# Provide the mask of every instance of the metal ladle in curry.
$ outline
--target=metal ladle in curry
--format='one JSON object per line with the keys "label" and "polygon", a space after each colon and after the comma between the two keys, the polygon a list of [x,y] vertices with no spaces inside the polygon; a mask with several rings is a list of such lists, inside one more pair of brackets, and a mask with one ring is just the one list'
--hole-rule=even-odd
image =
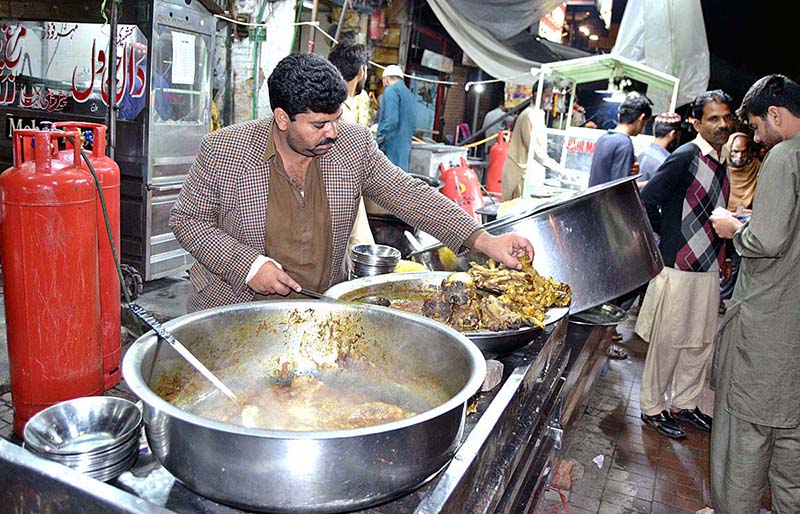
{"label": "metal ladle in curry", "polygon": [[131,303],[127,305],[131,311],[148,326],[155,331],[156,334],[164,340],[182,357],[233,402],[240,406],[242,413],[242,425],[248,427],[254,426],[254,420],[258,418],[259,410],[257,406],[253,405],[247,405],[240,400],[231,389],[220,380],[204,365],[159,322],[146,310],[137,304]]}

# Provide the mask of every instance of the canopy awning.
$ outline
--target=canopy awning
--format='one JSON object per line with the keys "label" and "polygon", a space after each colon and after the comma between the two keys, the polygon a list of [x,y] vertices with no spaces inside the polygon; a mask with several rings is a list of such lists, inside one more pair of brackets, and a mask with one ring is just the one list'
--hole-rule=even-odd
{"label": "canopy awning", "polygon": [[541,71],[543,75],[551,75],[571,81],[575,84],[605,80],[618,77],[625,77],[639,81],[669,94],[671,98],[669,108],[670,112],[675,110],[680,80],[678,78],[627,58],[611,54],[605,54],[542,64]]}

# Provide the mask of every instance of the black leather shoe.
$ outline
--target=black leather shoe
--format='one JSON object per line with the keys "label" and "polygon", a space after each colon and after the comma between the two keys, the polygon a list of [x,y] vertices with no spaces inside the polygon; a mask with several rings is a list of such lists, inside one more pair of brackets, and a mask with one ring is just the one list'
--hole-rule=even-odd
{"label": "black leather shoe", "polygon": [[712,427],[712,417],[705,414],[700,411],[699,407],[697,407],[693,410],[689,409],[683,409],[674,413],[674,416],[691,423],[703,431],[710,432]]}
{"label": "black leather shoe", "polygon": [[641,415],[642,420],[661,434],[674,439],[685,437],[686,433],[675,421],[667,410],[664,410],[657,415],[649,416],[643,413]]}

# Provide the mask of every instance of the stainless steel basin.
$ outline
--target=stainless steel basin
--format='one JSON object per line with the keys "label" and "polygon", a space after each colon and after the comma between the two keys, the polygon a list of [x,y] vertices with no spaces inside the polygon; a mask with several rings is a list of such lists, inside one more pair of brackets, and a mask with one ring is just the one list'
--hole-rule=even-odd
{"label": "stainless steel basin", "polygon": [[[358,352],[371,363],[364,372],[431,402],[431,408],[401,421],[349,430],[306,432],[260,430],[206,419],[172,405],[152,390],[161,377],[177,372],[192,373],[170,347],[162,343],[151,381],[145,380],[156,349],[156,337],[150,332],[136,341],[123,358],[123,376],[132,390],[144,403],[145,429],[152,451],[161,464],[189,488],[209,498],[241,508],[273,512],[336,512],[360,509],[411,491],[445,466],[458,447],[464,427],[467,400],[479,389],[485,374],[485,363],[477,347],[457,331],[421,317],[381,307],[308,300],[257,302],[195,312],[165,324],[179,340],[224,381],[245,373],[260,373],[267,377],[282,372],[280,362],[295,361],[299,371],[314,373],[315,366]],[[358,346],[338,336],[338,325],[349,334],[357,333]]]}

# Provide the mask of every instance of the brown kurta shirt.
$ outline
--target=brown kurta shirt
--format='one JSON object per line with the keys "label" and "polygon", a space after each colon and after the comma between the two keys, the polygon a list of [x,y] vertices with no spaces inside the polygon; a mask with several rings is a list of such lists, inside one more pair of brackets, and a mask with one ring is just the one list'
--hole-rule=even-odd
{"label": "brown kurta shirt", "polygon": [[[196,260],[190,271],[192,287],[189,304],[190,311],[251,301],[255,292],[246,285],[246,278],[254,261],[261,255],[269,255],[265,249],[266,210],[268,205],[270,165],[264,161],[267,142],[272,131],[272,116],[224,128],[204,136],[199,152],[170,215],[170,227],[180,243]],[[337,144],[318,159],[330,210],[333,246],[331,264],[332,281],[342,280],[347,238],[352,228],[360,195],[371,199],[411,225],[432,235],[456,253],[468,243],[469,236],[480,231],[477,222],[451,201],[428,186],[394,166],[377,147],[374,139],[366,128],[341,122]]]}
{"label": "brown kurta shirt", "polygon": [[[265,243],[266,255],[280,263],[284,271],[305,288],[321,292],[329,286],[332,257],[332,223],[328,199],[319,166],[318,157],[312,160],[306,175],[302,192],[290,182],[282,161],[276,150],[274,139],[270,133],[263,159],[270,164],[269,189],[266,217]],[[268,296],[257,294],[254,300],[275,299],[275,295]]]}

